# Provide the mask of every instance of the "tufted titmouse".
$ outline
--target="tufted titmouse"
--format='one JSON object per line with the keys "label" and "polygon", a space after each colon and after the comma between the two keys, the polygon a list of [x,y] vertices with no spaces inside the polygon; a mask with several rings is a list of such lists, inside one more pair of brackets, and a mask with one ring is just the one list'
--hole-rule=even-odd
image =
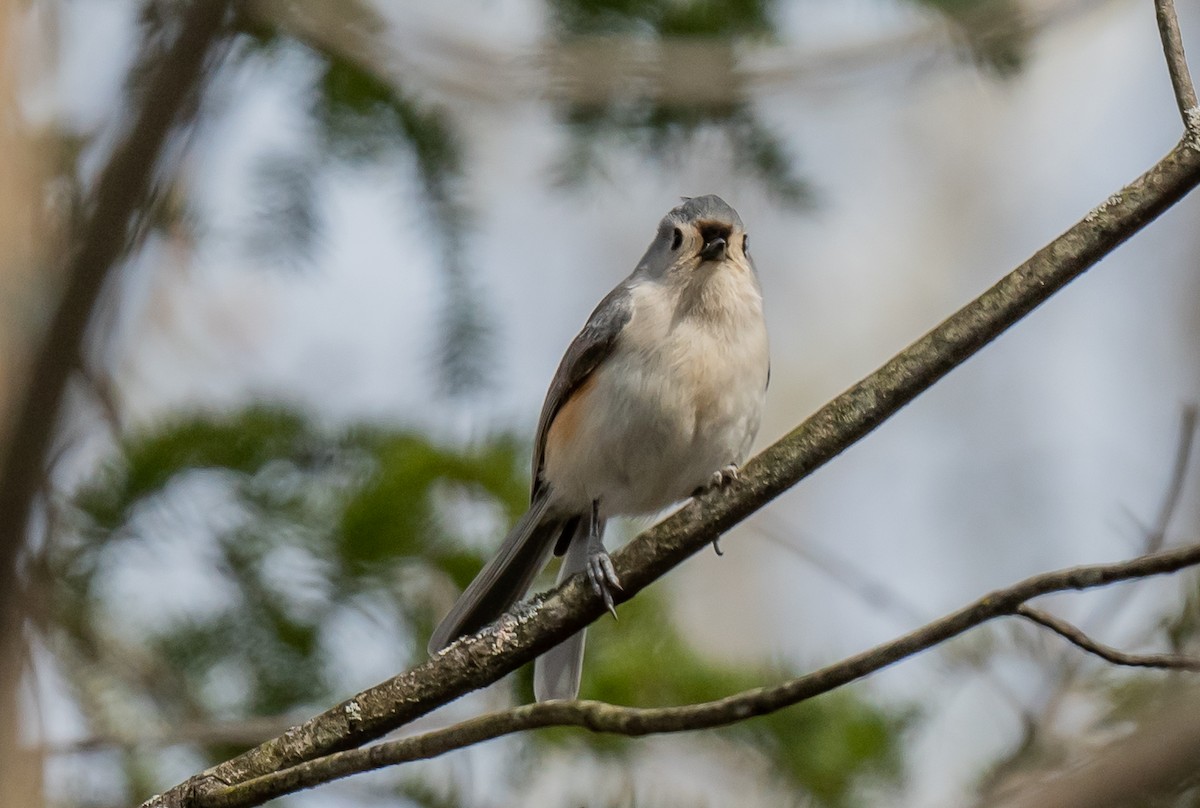
{"label": "tufted titmouse", "polygon": [[[431,636],[431,654],[494,621],[524,594],[553,552],[564,557],[558,582],[585,571],[594,590],[615,615],[612,590],[621,588],[602,540],[606,520],[611,516],[653,513],[710,486],[732,480],[756,436],[769,376],[769,357],[761,294],[740,216],[718,196],[689,198],[662,218],[655,238],[632,274],[602,300],[565,353],[547,393],[535,438],[531,507],[506,536],[496,556],[481,570]],[[583,630],[541,657],[535,665],[535,696],[540,700],[577,696],[584,645]]]}

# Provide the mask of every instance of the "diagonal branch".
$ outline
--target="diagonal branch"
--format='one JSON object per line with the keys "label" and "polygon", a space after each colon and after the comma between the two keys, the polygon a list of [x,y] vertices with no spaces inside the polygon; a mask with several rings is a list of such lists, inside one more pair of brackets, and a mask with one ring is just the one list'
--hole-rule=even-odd
{"label": "diagonal branch", "polygon": [[[1188,113],[1184,115],[1187,133],[1177,146],[1143,175],[1112,196],[989,289],[859,383],[844,392],[752,461],[737,484],[699,497],[614,555],[614,566],[625,587],[620,598],[626,600],[855,443],[1141,229],[1200,183],[1200,153]],[[205,797],[236,784],[362,745],[512,671],[601,616],[603,607],[577,575],[549,594],[534,599],[476,635],[459,641],[431,660],[370,689],[247,752],[146,801],[146,808],[206,805]],[[1178,40],[1178,28],[1170,0],[1159,0],[1156,5],[1177,97],[1182,108],[1193,109],[1195,100]],[[911,636],[893,646],[872,668],[862,656],[850,659],[833,688],[940,640],[913,640]],[[978,604],[998,615],[1011,613],[1021,600],[993,601],[986,598]],[[1100,568],[1083,568],[1097,571],[1075,588],[1110,582]],[[1172,558],[1175,550],[1147,558]]]}
{"label": "diagonal branch", "polygon": [[[825,406],[747,465],[738,483],[700,497],[614,554],[614,563],[624,586],[622,599],[629,598],[853,444],[1139,230],[1200,183],[1200,153],[1185,139],[1146,173],[1113,196],[977,298],[863,380]],[[182,806],[219,786],[242,782],[334,752],[354,748],[406,724],[465,693],[496,681],[599,617],[604,607],[576,577],[551,593],[524,605],[475,637],[460,640],[437,657],[368,690],[277,737],[148,801],[146,806]]]}
{"label": "diagonal branch", "polygon": [[1123,666],[1192,671],[1200,671],[1200,659],[1176,654],[1131,654],[1099,642],[1090,637],[1077,627],[1068,622],[1046,612],[1023,604],[1016,610],[1017,614],[1056,633],[1076,646],[1113,664]]}
{"label": "diagonal branch", "polygon": [[986,596],[909,634],[804,676],[776,685],[741,692],[715,701],[669,708],[633,708],[592,701],[543,702],[485,715],[446,728],[361,749],[337,753],[207,793],[199,804],[205,808],[243,808],[339,778],[416,760],[427,759],[480,742],[523,731],[554,726],[575,726],[598,732],[633,736],[690,731],[728,725],[784,708],[828,692],[945,641],[997,617],[1016,614],[1038,622],[1117,664],[1200,670],[1200,661],[1167,656],[1139,658],[1106,648],[1082,636],[1074,627],[1024,604],[1029,599],[1054,592],[1085,589],[1167,573],[1200,563],[1200,544],[1117,563],[1086,566],[1041,574]]}

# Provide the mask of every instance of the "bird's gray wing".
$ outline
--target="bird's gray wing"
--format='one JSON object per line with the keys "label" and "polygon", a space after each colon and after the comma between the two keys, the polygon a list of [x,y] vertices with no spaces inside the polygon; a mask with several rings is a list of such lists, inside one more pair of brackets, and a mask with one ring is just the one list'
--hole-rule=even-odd
{"label": "bird's gray wing", "polygon": [[[568,348],[552,382],[539,421],[533,461],[533,486],[530,509],[509,532],[496,555],[479,573],[435,630],[429,644],[430,653],[435,653],[458,637],[475,631],[497,618],[523,595],[559,543],[570,542],[584,522],[577,515],[549,513],[545,487],[541,478],[546,436],[555,416],[570,397],[611,352],[621,330],[630,318],[632,307],[627,284],[622,284],[607,295],[595,309],[582,330]],[[582,648],[582,633],[577,640],[569,640],[556,675],[577,683],[577,659]],[[554,692],[565,692],[564,686],[554,688]]]}
{"label": "bird's gray wing", "polygon": [[597,306],[582,329],[569,346],[550,385],[542,410],[537,430],[533,457],[531,501],[536,500],[544,485],[541,475],[544,463],[545,443],[548,431],[556,415],[573,394],[612,352],[621,331],[632,316],[632,300],[628,281],[614,288]]}

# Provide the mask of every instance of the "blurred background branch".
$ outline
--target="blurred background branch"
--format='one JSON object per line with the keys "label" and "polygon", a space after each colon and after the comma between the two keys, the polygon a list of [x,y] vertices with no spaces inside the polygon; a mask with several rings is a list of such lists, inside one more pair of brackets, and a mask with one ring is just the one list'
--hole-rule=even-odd
{"label": "blurred background branch", "polygon": [[[22,746],[17,705],[19,683],[27,672],[26,657],[20,635],[20,622],[13,608],[16,577],[13,562],[24,536],[11,536],[0,547],[0,805],[40,805],[42,801],[42,759],[37,753]],[[0,153],[5,154],[5,170],[0,170],[0,254],[6,257],[0,276],[0,299],[15,300],[29,284],[38,251],[42,248],[36,203],[43,178],[45,157],[34,137],[14,127],[0,126]],[[3,317],[0,321],[0,417],[9,425],[26,370],[16,358],[26,349],[15,317]],[[0,60],[0,108],[11,110],[18,92],[16,65],[10,60]],[[20,3],[0,1],[0,42],[12,42],[16,37]],[[0,454],[11,436],[0,434]]]}
{"label": "blurred background branch", "polygon": [[[183,15],[150,32],[130,90],[131,112],[128,125],[87,197],[78,236],[65,246],[61,296],[39,340],[27,372],[12,375],[24,377],[0,451],[0,660],[0,763],[15,794],[0,794],[6,805],[28,798],[27,778],[37,779],[38,763],[15,750],[19,684],[27,655],[24,645],[18,559],[26,543],[36,498],[45,491],[49,472],[46,465],[70,375],[81,360],[84,337],[109,272],[138,238],[139,217],[146,208],[156,165],[173,127],[195,109],[197,89],[226,11],[225,3],[194,3]],[[5,189],[4,200],[30,211],[37,210],[36,195],[18,187]],[[33,168],[37,160],[24,163],[20,157],[29,150],[16,141],[8,159],[11,165]],[[5,5],[0,37],[14,42],[17,34],[6,26],[16,13]],[[5,253],[18,265],[30,256],[27,249]],[[3,219],[19,228],[28,216],[16,213]],[[15,109],[13,88],[6,86],[6,108]],[[35,181],[32,171],[25,181]]]}
{"label": "blurred background branch", "polygon": [[224,3],[194,3],[180,19],[164,21],[166,30],[152,30],[131,91],[135,107],[127,128],[87,198],[77,241],[67,246],[64,286],[56,310],[46,329],[30,373],[26,391],[8,435],[0,471],[0,568],[7,579],[0,582],[0,614],[11,615],[18,588],[12,583],[16,556],[23,545],[36,494],[46,483],[45,461],[50,452],[58,413],[70,375],[80,361],[84,336],[109,271],[132,247],[141,229],[139,219],[146,211],[158,158],[179,118],[194,112],[200,80],[227,8]]}
{"label": "blurred background branch", "polygon": [[1200,705],[1194,685],[1177,687],[1160,705],[1141,717],[1135,729],[1124,737],[1095,748],[1077,749],[1068,765],[1028,773],[1002,792],[992,794],[987,804],[1001,808],[1112,808],[1134,805],[1185,805],[1190,803],[1197,785],[1196,761],[1200,754]]}

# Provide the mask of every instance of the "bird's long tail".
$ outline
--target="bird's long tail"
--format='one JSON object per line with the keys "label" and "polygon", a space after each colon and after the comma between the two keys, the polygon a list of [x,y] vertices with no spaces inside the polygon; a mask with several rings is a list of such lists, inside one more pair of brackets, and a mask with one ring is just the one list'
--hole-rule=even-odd
{"label": "bird's long tail", "polygon": [[534,579],[547,562],[566,520],[548,515],[546,497],[533,501],[529,510],[511,529],[494,558],[488,562],[459,598],[450,611],[433,632],[428,647],[431,654],[441,650],[461,636],[473,633],[496,619],[525,594]]}
{"label": "bird's long tail", "polygon": [[[534,667],[534,695],[539,702],[554,699],[575,699],[579,694],[586,629],[582,629],[535,660]],[[587,520],[580,520],[569,543],[559,572],[558,581],[560,585],[572,575],[586,570],[590,550],[587,539],[588,527]]]}

